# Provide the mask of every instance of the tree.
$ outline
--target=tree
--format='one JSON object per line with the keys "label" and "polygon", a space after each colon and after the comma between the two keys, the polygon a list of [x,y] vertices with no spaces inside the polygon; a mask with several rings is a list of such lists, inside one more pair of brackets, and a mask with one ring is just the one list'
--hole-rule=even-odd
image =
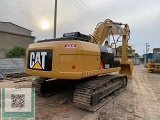
{"label": "tree", "polygon": [[[118,46],[120,47],[117,47],[117,52],[120,56],[122,53],[122,46]],[[128,46],[127,48],[128,54],[132,54],[132,50],[133,51],[131,46]]]}
{"label": "tree", "polygon": [[137,53],[135,53],[135,57],[139,57],[141,56]]}
{"label": "tree", "polygon": [[7,52],[6,57],[9,58],[18,58],[26,56],[25,55],[26,49],[22,47],[16,46],[15,45],[12,49]]}

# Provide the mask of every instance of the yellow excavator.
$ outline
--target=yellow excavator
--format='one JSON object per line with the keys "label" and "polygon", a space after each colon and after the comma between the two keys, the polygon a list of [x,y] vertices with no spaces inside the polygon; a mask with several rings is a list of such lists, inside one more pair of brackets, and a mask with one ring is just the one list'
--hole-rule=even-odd
{"label": "yellow excavator", "polygon": [[[133,61],[129,61],[127,58],[127,50],[128,42],[130,34],[130,30],[128,24],[124,24],[120,23],[108,19],[103,22],[100,22],[96,27],[93,35],[86,35],[79,33],[81,32],[64,33],[62,37],[54,39],[48,39],[39,41],[36,43],[30,44],[27,50],[26,55],[26,66],[25,70],[27,74],[32,75],[39,76],[33,81],[32,85],[35,89],[36,94],[42,96],[46,96],[74,86],[76,87],[73,97],[73,101],[76,106],[83,109],[91,111],[95,111],[97,110],[120,93],[126,89],[127,83],[127,78],[132,76],[133,66]],[[119,41],[119,39],[116,40],[115,39],[111,46],[107,38],[112,35],[112,36],[119,35],[122,39],[122,56],[120,61],[116,60],[112,51],[111,47]],[[118,72],[121,74],[113,74],[113,72]]]}
{"label": "yellow excavator", "polygon": [[160,48],[155,48],[154,47],[153,52],[152,60],[148,59],[148,71],[151,72],[155,72],[160,71]]}

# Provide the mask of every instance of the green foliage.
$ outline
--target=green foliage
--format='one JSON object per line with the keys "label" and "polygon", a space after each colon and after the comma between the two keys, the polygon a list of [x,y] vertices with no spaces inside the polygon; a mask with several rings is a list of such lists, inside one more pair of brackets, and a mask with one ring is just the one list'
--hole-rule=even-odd
{"label": "green foliage", "polygon": [[25,55],[26,49],[22,47],[16,46],[15,45],[12,49],[7,52],[6,57],[9,58],[18,58],[26,56]]}
{"label": "green foliage", "polygon": [[139,57],[141,56],[137,53],[135,53],[135,57]]}
{"label": "green foliage", "polygon": [[[118,52],[121,56],[122,52],[122,46],[118,46],[120,47],[117,47],[117,54]],[[127,47],[128,51],[128,54],[132,54],[132,50],[133,51],[131,46],[129,46]]]}

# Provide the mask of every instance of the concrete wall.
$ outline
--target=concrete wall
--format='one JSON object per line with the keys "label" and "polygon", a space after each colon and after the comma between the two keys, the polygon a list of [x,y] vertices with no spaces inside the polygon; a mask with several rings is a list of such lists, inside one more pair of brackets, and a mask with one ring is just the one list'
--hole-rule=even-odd
{"label": "concrete wall", "polygon": [[20,46],[26,48],[27,48],[29,44],[33,43],[35,38],[31,36],[25,36],[21,35],[13,34],[2,32],[0,32],[0,58],[5,58],[5,55],[8,50],[12,49],[15,45]]}
{"label": "concrete wall", "polygon": [[5,50],[1,49],[0,50],[0,58],[4,58],[5,56]]}
{"label": "concrete wall", "polygon": [[24,72],[25,60],[21,58],[15,58],[11,59],[0,59],[0,70],[3,71],[4,74],[19,73],[20,73]]}
{"label": "concrete wall", "polygon": [[0,22],[0,31],[10,32],[13,33],[20,34],[24,35],[31,36],[31,33],[32,31],[26,29],[12,23],[8,22]]}
{"label": "concrete wall", "polygon": [[[13,58],[11,59],[0,59],[0,70],[3,71],[4,74],[19,73],[20,73],[24,72],[25,64],[25,59],[21,58]],[[137,60],[136,63],[134,59],[133,62],[134,60],[134,64],[139,65],[140,63],[139,59],[137,63]]]}

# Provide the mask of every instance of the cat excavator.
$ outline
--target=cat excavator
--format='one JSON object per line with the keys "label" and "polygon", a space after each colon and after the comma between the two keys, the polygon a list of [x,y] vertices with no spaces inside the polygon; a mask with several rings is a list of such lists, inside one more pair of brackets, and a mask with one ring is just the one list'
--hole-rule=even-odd
{"label": "cat excavator", "polygon": [[[52,39],[45,39],[29,45],[26,54],[26,65],[25,72],[30,75],[39,76],[33,81],[32,85],[35,89],[36,94],[42,96],[46,96],[60,91],[71,87],[76,86],[73,97],[73,101],[76,106],[83,109],[90,111],[95,111],[126,89],[127,83],[127,78],[132,76],[133,66],[133,61],[129,61],[127,58],[127,51],[128,41],[130,37],[130,32],[129,25],[115,22],[107,18],[104,22],[100,22],[96,27],[94,31],[93,35],[85,35],[79,32],[65,33],[64,32],[63,37]],[[110,46],[109,40],[106,39],[112,36],[118,35],[122,37],[122,56],[120,61],[116,60],[115,56],[112,52],[111,46],[112,46],[116,44],[119,40],[115,41]]]}

